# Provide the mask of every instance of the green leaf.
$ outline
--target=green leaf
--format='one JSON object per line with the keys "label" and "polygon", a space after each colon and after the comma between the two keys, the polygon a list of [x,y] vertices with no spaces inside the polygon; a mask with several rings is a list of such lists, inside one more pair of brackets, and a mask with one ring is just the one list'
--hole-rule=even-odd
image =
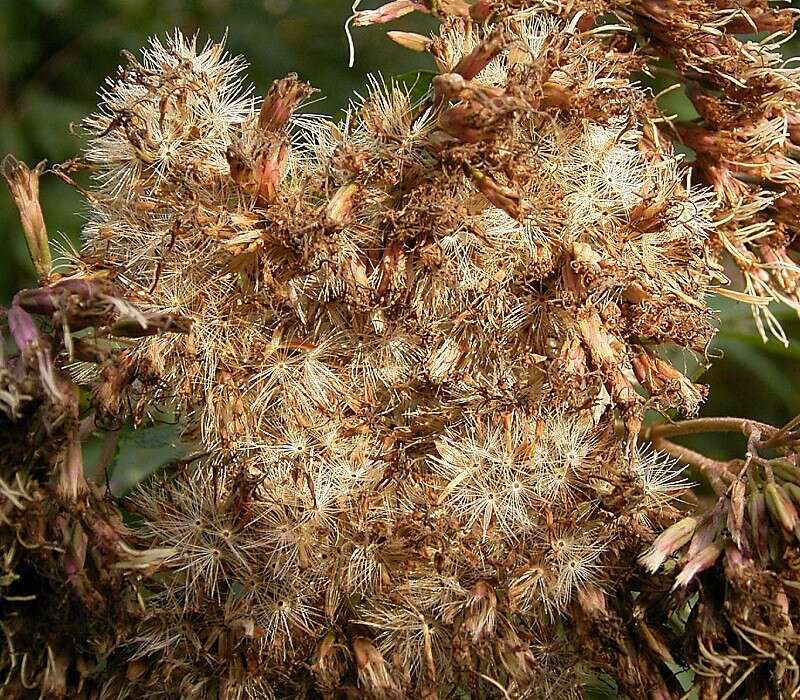
{"label": "green leaf", "polygon": [[763,352],[757,352],[753,350],[752,344],[728,338],[725,342],[720,344],[727,357],[740,365],[745,371],[740,373],[740,376],[747,376],[757,381],[765,387],[773,398],[782,401],[790,412],[796,398],[796,388],[790,379],[782,369],[764,357]]}
{"label": "green leaf", "polygon": [[121,437],[118,454],[111,477],[111,491],[116,495],[122,495],[168,464],[186,455],[188,446],[180,441],[181,424],[157,424],[152,426],[135,430],[130,429]]}
{"label": "green leaf", "polygon": [[[110,490],[114,496],[124,495],[151,475],[173,462],[185,456],[191,447],[180,439],[181,424],[160,423],[136,429],[126,425],[122,430],[114,459],[108,469]],[[102,447],[102,439],[98,438],[85,445],[83,453],[85,467],[90,474],[99,457]]]}

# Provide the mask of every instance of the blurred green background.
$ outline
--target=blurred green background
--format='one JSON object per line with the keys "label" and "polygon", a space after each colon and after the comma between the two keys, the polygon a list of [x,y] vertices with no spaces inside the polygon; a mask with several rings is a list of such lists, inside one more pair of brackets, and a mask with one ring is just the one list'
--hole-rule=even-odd
{"label": "blurred green background", "polygon": [[[199,32],[201,40],[221,37],[227,29],[229,50],[245,55],[251,66],[248,76],[261,93],[272,79],[294,71],[321,90],[324,100],[313,105],[313,111],[335,114],[345,106],[352,91],[363,85],[367,71],[395,75],[430,66],[429,58],[398,48],[383,37],[386,26],[355,30],[356,62],[353,69],[347,69],[348,52],[343,25],[350,12],[350,0],[0,0],[0,157],[9,152],[31,164],[45,158],[56,163],[77,154],[82,142],[69,128],[94,109],[96,91],[106,76],[115,73],[122,49],[137,50],[152,34],[164,35],[179,26],[185,33]],[[800,342],[786,348],[773,339],[764,344],[757,335],[747,307],[714,300],[711,305],[723,310],[722,329],[713,351],[723,356],[701,379],[713,388],[702,413],[709,415],[741,414],[778,424],[800,411]],[[14,291],[33,282],[32,270],[10,197],[0,190],[0,305],[7,304]],[[51,176],[42,181],[42,202],[51,236],[77,241],[81,223],[81,201],[74,192]],[[734,436],[716,436],[703,444],[716,457],[740,454],[742,443]],[[692,109],[681,92],[672,92],[661,101],[665,110],[687,115]],[[403,18],[396,28],[427,32],[434,25],[422,17]],[[800,341],[800,332],[794,313],[777,308],[789,335]],[[800,42],[785,46],[786,55],[800,55]],[[364,0],[363,7],[379,6],[379,0]]]}

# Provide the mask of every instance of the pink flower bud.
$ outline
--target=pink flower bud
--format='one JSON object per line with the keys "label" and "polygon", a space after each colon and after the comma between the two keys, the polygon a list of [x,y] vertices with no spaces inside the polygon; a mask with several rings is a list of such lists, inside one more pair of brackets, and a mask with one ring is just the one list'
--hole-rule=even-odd
{"label": "pink flower bud", "polygon": [[493,33],[473,49],[470,53],[461,59],[452,72],[457,73],[467,80],[471,80],[475,77],[504,49],[507,44],[506,36],[500,31]]}
{"label": "pink flower bud", "polygon": [[269,149],[256,165],[254,173],[255,179],[253,193],[265,203],[274,203],[277,197],[278,186],[282,179],[284,171],[289,155],[289,144],[282,142]]}
{"label": "pink flower bud", "polygon": [[522,218],[521,196],[514,190],[510,188],[499,184],[490,177],[484,174],[476,168],[471,168],[469,172],[478,190],[495,206],[503,210],[511,217],[518,220]]}
{"label": "pink flower bud", "polygon": [[497,4],[495,0],[477,0],[470,8],[469,13],[472,20],[476,22],[484,22],[488,20],[497,9]]}
{"label": "pink flower bud", "polygon": [[395,31],[389,31],[386,36],[399,45],[410,50],[418,52],[425,52],[429,50],[431,43],[430,38],[413,32]]}
{"label": "pink flower bud", "polygon": [[352,25],[356,27],[388,23],[406,15],[416,11],[428,14],[429,11],[425,3],[418,0],[394,0],[376,9],[356,12],[353,16]]}
{"label": "pink flower bud", "polygon": [[680,573],[676,578],[673,590],[679,587],[685,587],[696,576],[700,573],[712,567],[719,557],[723,550],[723,544],[721,539],[710,544],[698,553],[685,565]]}
{"label": "pink flower bud", "polygon": [[659,535],[648,550],[639,558],[640,563],[652,573],[656,572],[668,558],[681,549],[692,537],[698,525],[698,518],[686,517],[672,525]]}

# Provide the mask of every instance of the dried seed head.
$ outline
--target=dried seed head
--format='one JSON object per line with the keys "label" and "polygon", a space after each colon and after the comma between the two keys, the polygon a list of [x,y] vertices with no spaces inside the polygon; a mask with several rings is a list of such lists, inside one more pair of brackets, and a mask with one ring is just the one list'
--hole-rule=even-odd
{"label": "dried seed head", "polygon": [[[114,284],[56,285],[18,298],[19,308],[80,324],[102,320],[102,334],[130,338],[100,371],[92,402],[101,422],[169,404],[206,455],[174,478],[153,478],[127,500],[144,521],[134,535],[142,544],[113,565],[151,574],[141,616],[120,655],[149,661],[148,672],[108,680],[130,695],[150,692],[153,678],[165,679],[173,695],[216,692],[237,697],[337,692],[348,682],[372,697],[428,697],[465,688],[490,695],[501,677],[515,696],[573,697],[581,657],[565,622],[581,611],[618,636],[607,648],[628,649],[640,638],[645,650],[627,656],[628,678],[651,679],[655,694],[667,687],[656,669],[667,654],[651,618],[634,628],[615,616],[625,613],[618,572],[632,569],[631,555],[680,514],[673,502],[687,487],[670,461],[634,448],[645,409],[694,411],[705,394],[670,364],[661,346],[703,351],[715,331],[705,300],[717,270],[708,262],[721,224],[710,192],[695,186],[654,121],[656,105],[628,76],[644,64],[611,29],[585,32],[589,12],[565,23],[546,7],[514,11],[498,3],[399,2],[354,14],[353,24],[381,23],[417,10],[448,18],[431,41],[405,34],[394,37],[432,53],[441,71],[422,100],[406,87],[374,78],[340,122],[294,113],[310,89],[292,76],[274,83],[261,106],[240,88],[241,61],[178,35],[131,60],[104,92],[99,114],[85,121],[93,136],[86,156],[96,171],[80,267],[94,280],[114,269]],[[738,510],[682,520],[657,538],[641,562],[653,572],[688,544],[689,562],[679,576],[684,585],[717,560],[726,517],[744,541],[740,492],[734,492]],[[686,131],[734,195],[741,171],[724,153],[739,135]],[[751,279],[766,284],[791,254],[755,231],[758,242],[739,243],[730,246],[759,258]],[[757,176],[785,183],[792,179],[791,159],[776,151],[756,169]],[[770,121],[750,133],[749,155],[777,141],[778,129]],[[114,541],[114,527],[97,526],[88,541]],[[63,492],[75,498],[77,478],[72,460]]]}
{"label": "dried seed head", "polygon": [[51,258],[47,231],[39,199],[39,179],[45,168],[46,163],[42,161],[32,170],[11,155],[7,155],[0,165],[3,174],[18,210],[30,256],[40,280],[46,280],[51,274]]}
{"label": "dried seed head", "polygon": [[311,86],[299,80],[296,74],[291,74],[286,77],[275,81],[271,84],[260,110],[258,122],[258,128],[266,132],[280,133],[285,128],[294,112],[302,101],[308,98],[314,92]]}

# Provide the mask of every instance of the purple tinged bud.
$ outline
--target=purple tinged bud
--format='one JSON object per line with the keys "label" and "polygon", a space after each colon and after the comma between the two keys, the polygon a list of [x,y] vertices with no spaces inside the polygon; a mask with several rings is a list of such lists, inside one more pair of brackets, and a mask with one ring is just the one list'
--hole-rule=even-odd
{"label": "purple tinged bud", "polygon": [[371,10],[365,10],[357,12],[353,15],[352,24],[356,27],[388,23],[415,11],[422,12],[428,14],[429,10],[424,3],[418,0],[394,0],[381,7]]}
{"label": "purple tinged bud", "polygon": [[740,571],[750,562],[749,558],[746,558],[739,548],[730,544],[725,547],[725,562],[726,570],[731,570]]}
{"label": "purple tinged bud", "polygon": [[101,286],[90,280],[76,278],[61,281],[55,284],[35,289],[28,289],[20,291],[15,297],[15,302],[21,307],[30,313],[44,315],[51,315],[62,307],[62,299],[71,296],[76,296],[83,301],[92,300],[102,293]]}
{"label": "purple tinged bud", "polygon": [[23,353],[38,346],[41,336],[34,320],[27,312],[18,305],[14,304],[9,309],[7,313],[7,318],[10,332],[15,343],[20,352]]}
{"label": "purple tinged bud", "polygon": [[59,281],[50,287],[55,290],[63,290],[79,296],[85,300],[93,298],[102,292],[101,285],[93,280],[82,278],[70,278]]}
{"label": "purple tinged bud", "polygon": [[719,557],[723,550],[723,544],[721,540],[713,542],[697,553],[688,562],[676,578],[673,590],[679,587],[685,587],[700,573],[712,567]]}
{"label": "purple tinged bud", "polygon": [[16,294],[14,301],[20,307],[31,313],[43,315],[52,315],[58,308],[58,299],[51,287],[43,287],[35,289],[29,289],[23,290]]}
{"label": "purple tinged bud", "polygon": [[751,529],[751,535],[755,551],[763,558],[768,556],[768,534],[769,526],[767,516],[766,502],[763,492],[759,491],[752,495],[750,500],[748,509]]}
{"label": "purple tinged bud", "polygon": [[687,552],[687,559],[692,559],[701,551],[705,549],[718,538],[722,530],[723,524],[722,516],[724,511],[725,501],[721,500],[711,513],[705,518],[703,522],[698,528],[693,537]]}
{"label": "purple tinged bud", "polygon": [[26,366],[33,368],[37,371],[43,388],[53,401],[60,401],[64,396],[63,388],[53,366],[48,345],[43,341],[33,318],[23,309],[14,303],[7,312],[7,318],[10,332]]}
{"label": "purple tinged bud", "polygon": [[765,486],[764,493],[767,509],[772,519],[788,533],[794,533],[795,529],[798,524],[798,519],[797,510],[784,489],[772,481]]}
{"label": "purple tinged bud", "polygon": [[693,517],[686,517],[672,525],[659,535],[648,550],[639,558],[639,562],[651,573],[655,573],[667,559],[681,549],[692,537],[698,525],[698,520]]}

